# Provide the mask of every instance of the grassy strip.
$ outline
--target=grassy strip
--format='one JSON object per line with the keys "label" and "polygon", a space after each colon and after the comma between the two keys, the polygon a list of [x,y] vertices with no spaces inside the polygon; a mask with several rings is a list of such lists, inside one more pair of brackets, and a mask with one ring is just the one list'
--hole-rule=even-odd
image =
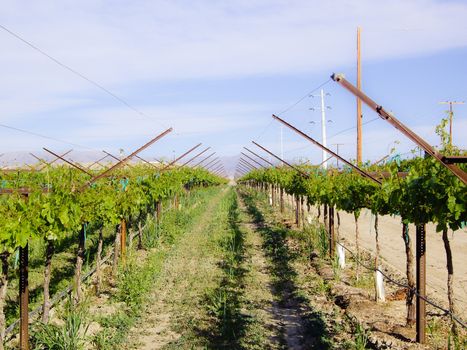
{"label": "grassy strip", "polygon": [[[166,212],[160,225],[155,224],[152,217],[148,217],[148,224],[144,233],[144,240],[147,247],[153,247],[158,249],[151,249],[144,255],[130,250],[126,265],[120,267],[113,288],[111,279],[107,287],[110,297],[110,305],[113,305],[113,311],[107,315],[101,315],[91,312],[90,316],[82,316],[89,313],[93,303],[96,301],[94,296],[88,294],[88,300],[77,307],[68,308],[66,306],[56,311],[62,315],[46,326],[39,324],[33,333],[32,347],[48,349],[68,349],[67,343],[71,336],[79,346],[73,348],[79,349],[84,346],[99,349],[114,349],[124,343],[129,329],[133,326],[141,314],[143,307],[148,301],[148,296],[155,281],[158,277],[165,258],[171,247],[175,246],[180,236],[190,228],[201,214],[205,205],[219,190],[210,188],[192,192],[190,196],[183,199],[182,206],[188,209],[180,210],[170,210]],[[90,325],[101,329],[90,338],[85,336]],[[77,324],[79,324],[79,331],[75,332]],[[81,312],[82,308],[86,312]]]}
{"label": "grassy strip", "polygon": [[[296,231],[285,227],[281,224],[282,220],[281,214],[273,210],[267,203],[267,198],[264,194],[253,191],[243,190],[243,194],[249,210],[261,227],[266,240],[265,245],[269,255],[276,265],[277,269],[274,274],[278,280],[275,286],[280,290],[291,293],[290,297],[298,300],[301,306],[307,308],[306,316],[308,333],[315,339],[310,342],[310,348],[323,349],[365,349],[368,345],[368,335],[364,328],[354,319],[350,319],[344,315],[334,303],[330,294],[332,282],[324,280],[321,276],[309,268],[310,256],[316,252],[321,256],[327,256],[327,238],[320,226],[312,226],[305,230]],[[285,278],[280,276],[289,276]]]}
{"label": "grassy strip", "polygon": [[245,256],[244,235],[238,226],[239,217],[238,203],[236,193],[232,191],[229,195],[226,210],[220,213],[220,219],[222,223],[220,229],[225,232],[220,243],[223,253],[222,263],[221,265],[223,273],[222,279],[217,287],[206,294],[206,306],[210,315],[214,317],[215,321],[211,327],[209,341],[209,348],[237,349],[242,348],[242,341],[245,335],[247,319],[241,312],[241,300],[244,293],[243,287],[244,285],[245,269],[243,265]]}
{"label": "grassy strip", "polygon": [[[236,193],[231,188],[217,208],[210,213],[211,220],[200,237],[198,232],[194,232],[192,236],[196,250],[194,254],[188,249],[183,250],[184,254],[191,253],[199,269],[194,273],[190,273],[186,267],[183,271],[178,272],[176,264],[172,268],[172,273],[178,273],[190,287],[190,292],[180,290],[179,283],[173,284],[173,296],[168,300],[174,305],[171,309],[172,329],[180,336],[166,345],[163,349],[191,349],[195,348],[218,349],[258,349],[269,348],[266,344],[265,330],[256,314],[258,304],[251,304],[247,284],[256,288],[257,280],[251,280],[250,267],[247,263],[251,253],[245,243],[245,232],[240,223],[242,214],[238,207],[238,199]],[[188,264],[188,259],[181,257],[183,263]],[[184,298],[182,303],[179,298]]]}
{"label": "grassy strip", "polygon": [[[178,337],[172,341],[167,343],[164,348],[169,349],[218,348],[215,344],[222,343],[224,338],[229,338],[233,335],[229,332],[233,328],[237,329],[238,301],[233,300],[236,296],[231,287],[233,282],[241,273],[239,269],[239,263],[242,258],[242,240],[241,233],[237,230],[232,230],[231,226],[236,222],[236,200],[234,191],[230,188],[220,201],[210,212],[206,213],[206,221],[194,229],[189,237],[190,241],[186,246],[181,245],[179,250],[173,258],[177,260],[170,266],[172,274],[176,274],[179,278],[169,280],[169,284],[173,290],[164,302],[171,305],[163,311],[170,312],[171,323],[170,327],[172,332],[176,333]],[[183,288],[189,285],[189,291]],[[196,270],[192,270],[192,266],[196,266]]]}

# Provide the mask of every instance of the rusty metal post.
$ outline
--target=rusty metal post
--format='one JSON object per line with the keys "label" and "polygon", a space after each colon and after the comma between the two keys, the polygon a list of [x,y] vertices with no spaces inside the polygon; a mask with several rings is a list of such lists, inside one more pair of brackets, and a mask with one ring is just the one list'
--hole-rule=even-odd
{"label": "rusty metal post", "polygon": [[256,160],[245,153],[243,152],[241,152],[242,155],[246,157],[250,160],[257,164],[258,165],[262,168],[267,168],[259,162],[257,161]]}
{"label": "rusty metal post", "polygon": [[272,207],[275,207],[275,188],[274,184],[271,184],[271,195],[272,203]]}
{"label": "rusty metal post", "polygon": [[28,315],[28,304],[29,300],[28,279],[28,243],[24,248],[20,247],[19,250],[19,258],[20,262],[19,271],[19,290],[20,312],[20,350],[28,350],[29,348]]}
{"label": "rusty metal post", "polygon": [[211,147],[208,147],[206,148],[202,151],[191,158],[182,164],[181,167],[185,166],[186,165],[203,154],[208,151]]}
{"label": "rusty metal post", "polygon": [[246,147],[243,147],[243,148],[251,153],[257,157],[261,159],[268,164],[273,167],[274,167],[274,164],[269,161],[266,159],[260,156]]}
{"label": "rusty metal post", "polygon": [[426,303],[424,299],[426,296],[426,237],[425,224],[416,225],[416,287],[417,291],[416,304],[416,342],[423,344],[426,342]]}
{"label": "rusty metal post", "polygon": [[291,168],[295,170],[305,177],[309,179],[309,175],[304,172],[295,166],[294,166],[276,155],[267,149],[256,142],[254,141],[252,141],[253,144],[260,148],[267,153],[283,163]]}
{"label": "rusty metal post", "polygon": [[280,187],[280,212],[283,213],[284,211],[284,191],[282,187]]}
{"label": "rusty metal post", "polygon": [[467,173],[458,167],[446,161],[446,157],[440,153],[427,142],[402,123],[390,112],[389,112],[366,95],[361,90],[354,86],[345,79],[342,74],[334,74],[330,77],[357,97],[372,109],[384,120],[385,120],[401,132],[408,138],[414,142],[443,165],[447,168],[465,184],[467,184]]}
{"label": "rusty metal post", "polygon": [[217,153],[215,152],[212,153],[206,157],[201,160],[192,167],[196,167],[200,165],[205,161],[207,160],[215,154]]}
{"label": "rusty metal post", "polygon": [[159,202],[156,202],[156,220],[158,224],[160,223],[162,211],[162,205],[161,201],[157,201]]}
{"label": "rusty metal post", "polygon": [[335,238],[334,219],[334,208],[333,206],[329,206],[329,213],[328,211],[329,217],[329,241],[330,247],[329,252],[331,260],[333,260],[335,255]]}
{"label": "rusty metal post", "polygon": [[273,114],[273,118],[277,120],[289,128],[316,145],[327,153],[340,160],[352,168],[356,171],[362,176],[367,178],[371,180],[381,186],[381,182],[357,166],[353,164],[336,153],[315,140],[311,137],[289,123],[277,116]]}
{"label": "rusty metal post", "polygon": [[328,208],[327,204],[324,204],[323,217],[323,221],[325,228],[326,231],[329,232],[328,227]]}
{"label": "rusty metal post", "polygon": [[304,201],[304,197],[302,196],[300,196],[301,210],[301,225],[303,229],[305,226],[305,216],[304,207],[305,209]]}
{"label": "rusty metal post", "polygon": [[295,195],[295,223],[298,228],[300,225],[300,203],[299,196],[297,195]]}
{"label": "rusty metal post", "polygon": [[121,231],[120,238],[120,243],[121,257],[123,265],[127,264],[126,263],[126,239],[127,233],[126,220],[122,218],[120,227]]}

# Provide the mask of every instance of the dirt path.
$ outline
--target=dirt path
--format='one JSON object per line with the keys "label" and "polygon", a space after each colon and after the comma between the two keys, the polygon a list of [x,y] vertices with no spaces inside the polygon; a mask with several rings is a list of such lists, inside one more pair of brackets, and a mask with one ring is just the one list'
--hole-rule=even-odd
{"label": "dirt path", "polygon": [[204,290],[216,281],[216,256],[212,252],[213,239],[205,232],[214,219],[211,214],[216,211],[228,190],[224,189],[210,201],[202,215],[193,229],[182,236],[176,247],[166,260],[158,282],[154,287],[151,306],[146,311],[146,315],[130,333],[129,347],[145,350],[161,349],[170,346],[178,341],[183,336],[183,329],[178,329],[177,325],[182,320],[189,318],[194,321],[202,316],[193,313],[198,310]]}
{"label": "dirt path", "polygon": [[[190,349],[201,348],[224,349],[267,349],[276,350],[333,349],[331,338],[336,333],[332,325],[336,317],[331,303],[324,308],[326,297],[317,303],[314,292],[317,288],[313,281],[305,281],[310,275],[307,256],[302,256],[289,247],[289,231],[274,224],[273,218],[264,217],[264,208],[259,208],[251,197],[238,196],[239,206],[231,206],[234,201],[231,190],[221,192],[210,201],[190,232],[185,233],[169,252],[151,298],[151,304],[138,324],[130,333],[129,341],[125,348],[148,350],[153,349]],[[236,254],[229,253],[229,244],[237,244]]]}
{"label": "dirt path", "polygon": [[297,291],[294,280],[296,273],[290,263],[291,257],[288,251],[284,235],[275,228],[269,226],[264,220],[261,213],[254,208],[241,202],[240,208],[248,219],[242,225],[246,233],[245,238],[250,257],[249,262],[251,280],[255,282],[246,286],[246,295],[249,300],[258,302],[260,308],[254,311],[261,316],[262,325],[270,330],[269,338],[263,348],[268,349],[289,349],[296,350],[321,348],[318,340],[311,335],[315,332],[309,329],[310,320],[305,316],[312,311],[295,296]]}

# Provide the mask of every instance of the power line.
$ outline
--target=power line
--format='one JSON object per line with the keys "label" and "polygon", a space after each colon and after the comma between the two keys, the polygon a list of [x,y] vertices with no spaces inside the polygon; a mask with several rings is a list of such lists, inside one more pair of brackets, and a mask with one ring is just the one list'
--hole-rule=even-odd
{"label": "power line", "polygon": [[318,86],[299,99],[294,103],[282,111],[276,114],[277,115],[281,115],[284,113],[285,113],[293,108],[308,97],[314,92],[325,86],[327,84],[332,80],[330,77],[329,79],[322,83]]}
{"label": "power line", "polygon": [[[314,92],[318,90],[327,84],[333,79],[329,78],[324,82],[319,85],[300,98],[298,100],[282,111],[278,113],[275,114],[277,115],[282,115],[296,106]],[[256,138],[257,139],[258,139],[263,136],[273,123],[275,121],[271,120],[258,134]]]}
{"label": "power line", "polygon": [[[330,139],[336,136],[346,132],[357,128],[357,126],[353,126],[342,130],[329,137],[328,139]],[[363,123],[362,124],[362,125],[366,125],[375,121],[381,118],[379,117],[377,117]]]}
{"label": "power line", "polygon": [[83,148],[91,150],[96,150],[96,149],[86,146],[70,142],[56,138],[49,136],[30,131],[23,129],[11,126],[4,124],[0,124],[0,128],[1,127],[13,130],[27,134],[38,137],[51,140],[62,143],[81,148]]}
{"label": "power line", "polygon": [[[342,130],[338,132],[327,138],[329,140],[339,135],[349,131],[357,128],[357,126],[353,126]],[[305,149],[313,146],[309,145],[305,145],[307,146],[304,146],[292,149],[287,151],[287,153],[294,152]],[[380,117],[377,117],[363,123],[362,124],[362,125],[366,125],[380,119]]]}
{"label": "power line", "polygon": [[138,109],[121,97],[117,95],[96,81],[88,77],[66,64],[57,59],[29,41],[25,39],[21,36],[17,34],[0,23],[0,28],[7,32],[12,36],[46,57],[58,65],[91,84],[98,88],[136,113],[146,118],[157,121],[161,125],[167,128],[168,127],[158,120],[156,120]]}

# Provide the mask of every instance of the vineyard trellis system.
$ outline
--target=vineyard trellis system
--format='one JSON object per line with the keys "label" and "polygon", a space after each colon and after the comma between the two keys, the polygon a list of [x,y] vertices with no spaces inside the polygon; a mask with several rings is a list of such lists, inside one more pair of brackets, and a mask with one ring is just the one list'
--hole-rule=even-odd
{"label": "vineyard trellis system", "polygon": [[[102,228],[107,227],[117,227],[113,249],[113,268],[117,266],[119,259],[125,265],[127,238],[127,226],[132,222],[138,222],[138,245],[141,249],[141,238],[143,227],[141,221],[145,215],[153,212],[158,223],[161,219],[163,200],[173,200],[174,207],[178,207],[179,195],[195,187],[222,184],[225,179],[202,167],[192,168],[181,166],[170,168],[202,144],[195,146],[168,164],[157,166],[146,161],[130,166],[129,161],[133,158],[143,159],[137,155],[173,130],[169,128],[121,160],[106,152],[106,156],[99,159],[86,168],[65,158],[71,151],[59,153],[43,148],[55,157],[52,161],[47,162],[39,157],[32,155],[44,166],[34,171],[15,170],[15,176],[11,178],[6,171],[1,175],[2,185],[0,192],[0,226],[2,234],[0,238],[2,267],[2,274],[0,284],[0,347],[2,349],[6,334],[11,333],[19,323],[20,329],[20,349],[29,349],[29,317],[42,313],[42,321],[47,323],[49,311],[53,304],[72,291],[75,303],[81,300],[81,282],[95,272],[98,276],[97,289],[99,289],[100,266],[111,257],[100,258],[103,247]],[[78,245],[74,281],[69,287],[50,298],[49,291],[51,264],[53,258],[55,242],[74,234],[78,231]],[[43,238],[46,246],[46,257],[44,269],[44,300],[41,306],[30,312],[29,305],[28,268],[29,240]],[[9,259],[15,251],[19,251],[19,320],[12,322],[7,328],[4,308],[8,282]],[[95,268],[82,277],[81,273],[84,260],[87,225],[92,222],[96,225],[99,236]],[[118,161],[101,172],[96,173],[90,168],[109,156]],[[58,160],[65,162],[68,166],[51,166]],[[209,149],[208,148],[183,164],[186,165]]]}
{"label": "vineyard trellis system", "polygon": [[[309,205],[323,206],[326,229],[328,233],[330,258],[334,257],[336,243],[349,251],[360,265],[358,242],[358,219],[362,208],[369,208],[376,217],[375,229],[377,233],[377,221],[378,215],[388,214],[401,216],[407,257],[407,272],[408,284],[402,284],[393,280],[381,270],[379,260],[379,249],[378,234],[376,234],[376,246],[375,267],[370,269],[376,273],[380,273],[389,281],[406,289],[407,319],[408,324],[416,323],[416,341],[422,343],[426,343],[426,302],[437,308],[452,318],[452,330],[456,334],[456,323],[466,328],[466,323],[456,315],[453,298],[452,284],[453,268],[451,258],[450,245],[447,235],[448,228],[455,230],[461,228],[467,220],[465,187],[467,176],[465,165],[467,158],[465,153],[445,143],[446,136],[439,131],[444,145],[442,150],[438,151],[359,90],[339,75],[334,74],[331,78],[346,88],[374,110],[385,120],[396,128],[425,151],[425,157],[408,160],[383,162],[388,156],[374,164],[363,167],[358,166],[340,156],[280,117],[273,114],[273,118],[344,163],[343,169],[322,170],[319,166],[294,165],[279,157],[253,140],[253,144],[289,168],[275,167],[268,161],[271,167],[258,169],[244,166],[245,159],[238,163],[237,172],[241,177],[239,181],[261,190],[270,191],[270,202],[273,206],[279,196],[281,213],[284,209],[284,192],[292,196],[295,209],[295,224],[299,224],[304,201]],[[448,289],[449,311],[426,297],[426,246],[425,227],[428,222],[436,222],[438,231],[442,231],[448,263]],[[355,219],[357,248],[356,255],[336,240],[334,232],[334,213],[335,209],[353,213]],[[416,225],[416,278],[413,282],[410,240],[408,234],[408,222]],[[263,157],[245,148],[259,159],[266,161]]]}

